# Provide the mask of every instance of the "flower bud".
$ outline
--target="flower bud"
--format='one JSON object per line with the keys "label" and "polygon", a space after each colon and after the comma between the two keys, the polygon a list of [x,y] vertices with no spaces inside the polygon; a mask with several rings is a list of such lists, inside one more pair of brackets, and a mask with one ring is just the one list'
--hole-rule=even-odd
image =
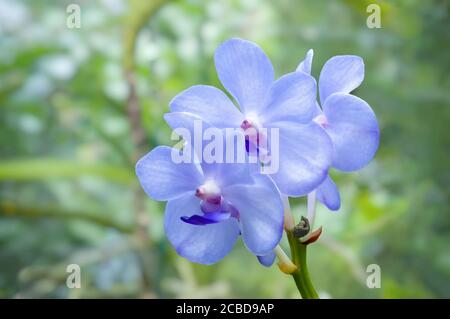
{"label": "flower bud", "polygon": [[306,217],[302,216],[301,219],[301,221],[294,227],[293,232],[294,237],[299,238],[306,236],[309,233],[310,229],[310,225],[308,220]]}

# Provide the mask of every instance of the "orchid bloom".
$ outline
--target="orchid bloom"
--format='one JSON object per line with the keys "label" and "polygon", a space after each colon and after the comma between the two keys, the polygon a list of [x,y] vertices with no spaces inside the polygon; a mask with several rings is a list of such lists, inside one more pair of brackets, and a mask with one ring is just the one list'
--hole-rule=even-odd
{"label": "orchid bloom", "polygon": [[144,190],[151,198],[161,201],[167,201],[164,224],[166,235],[180,256],[201,264],[211,264],[217,262],[229,253],[240,235],[249,251],[258,257],[270,254],[280,241],[283,230],[283,206],[279,192],[269,177],[262,175],[252,176],[247,164],[198,164],[193,160],[189,163],[173,163],[173,152],[180,151],[166,146],[159,146],[140,159],[136,166],[136,173]]}
{"label": "orchid bloom", "polygon": [[[363,100],[353,95],[349,94],[361,84],[364,78],[364,64],[361,57],[350,55],[334,56],[325,63],[320,74],[318,84],[321,108],[317,102],[313,121],[319,124],[332,140],[333,146],[333,154],[331,167],[346,172],[355,171],[367,165],[373,158],[378,148],[380,134],[376,117],[370,106]],[[331,210],[338,210],[340,206],[340,196],[338,188],[329,175],[316,190],[317,199]],[[297,72],[310,75],[313,57],[313,50],[308,50],[305,59],[297,66]]]}

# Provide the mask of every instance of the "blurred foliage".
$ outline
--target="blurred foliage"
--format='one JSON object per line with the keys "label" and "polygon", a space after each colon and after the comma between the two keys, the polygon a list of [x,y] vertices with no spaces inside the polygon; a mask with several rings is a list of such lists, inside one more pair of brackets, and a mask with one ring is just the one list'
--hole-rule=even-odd
{"label": "blurred foliage", "polygon": [[[275,267],[264,269],[240,242],[234,251],[221,262],[212,266],[192,264],[176,255],[163,234],[163,204],[147,199],[135,182],[134,159],[158,144],[170,144],[170,131],[162,118],[172,97],[185,88],[198,83],[220,86],[213,65],[213,51],[224,39],[242,37],[259,43],[272,60],[278,76],[293,70],[309,48],[316,50],[313,72],[317,76],[324,61],[336,54],[362,55],[366,64],[366,79],[356,94],[368,101],[376,112],[381,129],[381,144],[375,160],[358,173],[348,174],[333,172],[342,193],[342,207],[339,213],[332,213],[320,206],[317,223],[324,226],[324,236],[310,250],[311,275],[322,297],[339,298],[415,298],[450,297],[449,125],[450,115],[450,3],[444,0],[422,1],[416,0],[378,1],[382,9],[382,29],[366,28],[367,5],[374,1],[213,0],[165,1],[88,0],[52,1],[0,0],[0,187],[0,297],[55,297],[59,298],[116,297],[298,297],[294,282]],[[82,289],[66,288],[66,265],[77,262],[82,268]],[[366,266],[373,263],[381,265],[382,285],[380,289],[367,289],[366,284]],[[81,29],[66,28],[66,5],[77,2],[81,8]],[[297,217],[305,211],[305,199],[294,199],[294,211]],[[138,139],[139,129],[145,137]]]}

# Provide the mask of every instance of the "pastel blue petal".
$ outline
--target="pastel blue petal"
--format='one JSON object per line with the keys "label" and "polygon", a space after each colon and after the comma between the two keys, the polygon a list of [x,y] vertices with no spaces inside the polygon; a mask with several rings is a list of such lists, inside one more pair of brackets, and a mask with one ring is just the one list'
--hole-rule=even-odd
{"label": "pastel blue petal", "polygon": [[195,161],[195,163],[200,164],[204,174],[207,177],[217,169],[214,163],[210,164],[203,161],[203,153],[206,142],[203,138],[205,130],[213,127],[210,123],[203,120],[198,116],[194,114],[185,112],[173,112],[164,114],[164,118],[171,128],[181,135],[185,142],[184,150],[190,154],[192,154],[189,157],[191,161]]}
{"label": "pastel blue petal", "polygon": [[216,170],[213,177],[214,177],[221,187],[224,187],[237,184],[249,184],[253,182],[252,174],[255,170],[255,167],[259,167],[259,164],[223,163],[218,163],[216,166]]}
{"label": "pastel blue petal", "polygon": [[307,123],[312,119],[316,105],[316,82],[313,77],[302,72],[294,72],[283,76],[276,81],[271,87],[268,93],[264,108],[260,112],[259,116],[262,122],[263,126],[271,122],[287,120],[295,121],[301,123]]}
{"label": "pastel blue petal", "polygon": [[266,267],[270,267],[274,262],[276,257],[275,253],[272,251],[268,253],[268,254],[260,256],[257,256],[258,261],[264,266]]}
{"label": "pastel blue petal", "polygon": [[349,93],[358,87],[362,82],[364,78],[364,63],[361,57],[350,55],[343,55],[341,56],[335,56],[328,60],[323,67],[319,79],[319,89],[320,99],[323,106],[327,97],[334,93]]}
{"label": "pastel blue petal", "polygon": [[313,113],[313,118],[315,118],[317,116],[321,115],[323,113],[321,108],[319,104],[316,101],[315,106]]}
{"label": "pastel blue petal", "polygon": [[158,146],[139,160],[136,165],[136,173],[141,185],[147,194],[152,198],[156,200],[168,200],[179,196],[187,192],[194,192],[197,187],[203,183],[203,176],[201,171],[196,165],[189,163],[175,163],[172,159],[172,152],[179,152],[167,146]]}
{"label": "pastel blue petal", "polygon": [[[236,162],[236,155],[231,163],[227,163],[226,151],[231,151],[232,144],[227,144],[226,134],[226,130],[215,128],[213,125],[194,114],[185,112],[172,112],[164,115],[164,118],[171,128],[175,129],[182,128],[186,129],[187,134],[183,137],[189,145],[189,147],[186,146],[187,150],[191,151],[199,162],[206,178],[214,178],[224,186],[239,183],[247,183],[252,182],[250,174],[251,166],[257,165],[245,164],[249,162],[244,150],[238,150],[244,153],[244,163]],[[209,129],[220,130],[221,136],[224,138],[223,143],[223,154],[221,162],[207,163],[204,159],[205,146],[211,142],[203,139],[205,131]],[[236,142],[233,153],[235,156],[238,152]]]}
{"label": "pastel blue petal", "polygon": [[305,59],[301,62],[300,63],[297,68],[296,71],[305,72],[303,73],[311,74],[312,64],[314,52],[313,49],[310,49],[306,54]]}
{"label": "pastel blue petal", "polygon": [[325,180],[317,189],[316,194],[316,198],[330,210],[335,211],[340,208],[340,196],[338,188],[329,175]]}
{"label": "pastel blue petal", "polygon": [[353,95],[341,93],[336,93],[327,98],[323,107],[323,110],[328,122],[326,129],[334,144],[334,150],[332,166],[343,171],[352,171],[357,170],[369,163],[376,153],[379,143],[379,134],[380,134],[376,117],[370,106],[363,100]]}
{"label": "pastel blue petal", "polygon": [[273,67],[269,59],[260,47],[253,43],[242,39],[232,39],[226,41],[219,46],[215,53],[215,64],[218,76],[222,84],[237,101],[243,113],[254,112],[263,106],[264,99],[266,94],[274,80],[274,72]]}
{"label": "pastel blue petal", "polygon": [[220,90],[212,86],[200,85],[191,87],[177,95],[170,103],[170,110],[173,112],[186,112],[191,113],[219,128],[225,128],[238,127],[243,120],[243,116],[240,112],[227,96]]}
{"label": "pastel blue petal", "polygon": [[174,130],[182,128],[187,130],[188,135],[183,135],[182,137],[192,144],[194,143],[194,138],[198,133],[199,146],[202,147],[203,138],[202,138],[205,130],[213,126],[213,125],[199,116],[195,114],[187,112],[172,112],[164,114],[164,119],[170,127]]}
{"label": "pastel blue petal", "polygon": [[313,122],[304,125],[292,122],[283,121],[274,123],[272,127],[278,127],[280,136],[279,145],[279,151],[280,157],[279,170],[271,176],[282,193],[291,196],[302,196],[307,194],[318,187],[326,177],[328,169],[331,163],[333,146],[329,137],[326,133],[320,126]]}
{"label": "pastel blue petal", "polygon": [[182,216],[200,213],[200,202],[194,195],[186,195],[168,202],[166,206],[164,226],[167,237],[179,255],[193,262],[204,264],[212,264],[220,260],[230,252],[236,241],[239,235],[239,229],[237,221],[233,218],[217,223],[205,225],[195,225],[189,224],[181,220]]}
{"label": "pastel blue petal", "polygon": [[234,185],[223,189],[223,196],[228,201],[239,211],[239,216],[243,240],[247,248],[255,255],[265,255],[275,248],[281,239],[283,228],[284,215],[283,214],[283,205],[278,190],[268,176],[262,175],[256,175],[254,185]]}

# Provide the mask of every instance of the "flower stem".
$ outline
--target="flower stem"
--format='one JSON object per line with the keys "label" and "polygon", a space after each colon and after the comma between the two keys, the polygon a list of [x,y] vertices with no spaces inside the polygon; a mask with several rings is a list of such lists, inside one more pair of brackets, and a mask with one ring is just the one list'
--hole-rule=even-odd
{"label": "flower stem", "polygon": [[300,243],[299,239],[293,236],[293,234],[291,231],[287,231],[288,239],[291,251],[292,258],[294,263],[297,267],[296,271],[292,273],[293,278],[300,293],[303,299],[320,299],[312,283],[310,275],[308,270],[307,263],[307,245]]}
{"label": "flower stem", "polygon": [[[307,245],[301,243],[299,239],[295,237],[292,230],[286,229],[289,244],[293,263],[297,266],[297,270],[291,273],[292,276],[301,295],[303,299],[320,299],[312,283],[310,275],[308,270],[307,263]],[[285,210],[291,210],[288,199],[285,203]]]}

